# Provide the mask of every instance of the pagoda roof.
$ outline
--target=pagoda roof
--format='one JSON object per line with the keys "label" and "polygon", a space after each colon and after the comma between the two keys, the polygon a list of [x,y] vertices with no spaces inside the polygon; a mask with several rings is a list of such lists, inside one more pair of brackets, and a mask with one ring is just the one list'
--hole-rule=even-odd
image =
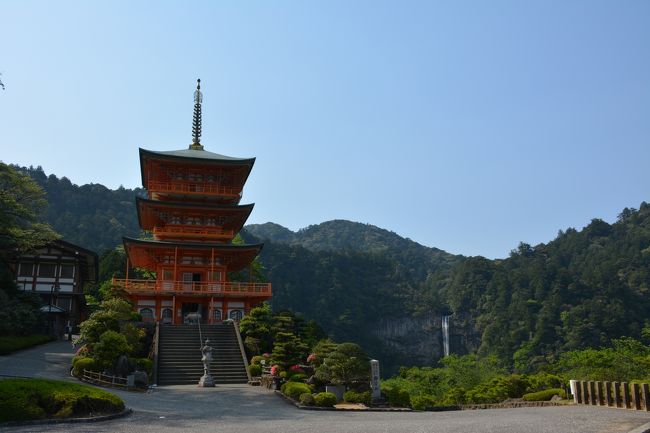
{"label": "pagoda roof", "polygon": [[248,177],[256,158],[238,158],[223,155],[200,149],[185,149],[169,151],[155,151],[139,148],[142,184],[146,188],[147,186],[145,172],[145,162],[147,159],[183,162],[200,165],[227,166],[243,166],[248,168],[244,180]]}
{"label": "pagoda roof", "polygon": [[138,215],[138,219],[140,226],[144,228],[143,214],[144,208],[157,209],[185,209],[201,211],[204,214],[220,213],[235,214],[240,214],[241,223],[233,224],[240,229],[252,211],[255,204],[237,205],[218,205],[205,203],[187,202],[165,201],[155,200],[136,197],[136,207]]}
{"label": "pagoda roof", "polygon": [[177,248],[183,251],[214,251],[217,257],[222,259],[223,264],[227,266],[228,271],[236,271],[241,269],[250,264],[263,248],[264,243],[236,245],[230,244],[208,243],[175,242],[155,240],[144,240],[127,237],[123,237],[123,242],[127,256],[129,257],[133,266],[140,267],[151,268],[151,263],[146,262],[147,257],[131,257],[129,253],[129,246],[144,250],[174,251]]}

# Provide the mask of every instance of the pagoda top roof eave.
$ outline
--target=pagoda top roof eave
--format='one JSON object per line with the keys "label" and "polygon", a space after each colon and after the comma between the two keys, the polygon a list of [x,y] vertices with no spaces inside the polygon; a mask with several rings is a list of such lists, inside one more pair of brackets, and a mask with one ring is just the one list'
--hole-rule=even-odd
{"label": "pagoda top roof eave", "polygon": [[125,247],[129,244],[133,244],[155,248],[164,248],[177,247],[193,249],[210,249],[226,251],[231,251],[253,249],[257,249],[258,253],[263,249],[264,243],[235,245],[231,244],[207,243],[172,242],[155,240],[145,240],[127,237],[123,237],[123,243]]}
{"label": "pagoda top roof eave", "polygon": [[141,175],[142,184],[146,189],[148,186],[145,174],[145,160],[149,159],[170,161],[183,162],[200,165],[224,166],[230,166],[234,167],[241,166],[247,167],[247,171],[244,177],[244,185],[251,171],[256,158],[238,158],[226,156],[203,150],[189,149],[184,149],[173,151],[155,151],[139,148]]}
{"label": "pagoda top roof eave", "polygon": [[141,148],[138,149],[141,157],[145,156],[154,159],[177,160],[182,160],[190,162],[202,163],[219,164],[246,165],[253,165],[256,158],[239,158],[227,156],[204,150],[189,149],[185,149],[170,151],[153,151]]}

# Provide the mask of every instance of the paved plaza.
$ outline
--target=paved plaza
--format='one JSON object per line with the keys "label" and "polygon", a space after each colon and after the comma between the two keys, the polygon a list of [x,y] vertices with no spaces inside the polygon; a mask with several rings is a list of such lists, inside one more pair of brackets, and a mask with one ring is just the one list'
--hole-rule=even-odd
{"label": "paved plaza", "polygon": [[[650,422],[650,413],[582,406],[482,410],[443,412],[343,412],[299,410],[265,389],[243,385],[221,385],[214,388],[201,388],[185,385],[161,387],[149,393],[138,393],[112,390],[125,400],[127,406],[133,409],[133,414],[115,420],[92,423],[44,425],[13,427],[8,431],[25,432],[135,432],[139,433],[158,432],[231,432],[254,433],[258,432],[361,433],[431,432],[450,433],[497,432],[501,433],[628,432]],[[0,375],[34,376],[70,380],[68,370],[72,349],[69,343],[56,342],[0,358]]]}

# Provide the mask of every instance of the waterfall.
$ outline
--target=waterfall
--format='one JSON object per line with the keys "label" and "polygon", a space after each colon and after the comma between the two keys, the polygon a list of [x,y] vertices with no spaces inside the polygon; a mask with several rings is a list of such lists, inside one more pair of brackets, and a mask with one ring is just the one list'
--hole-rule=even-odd
{"label": "waterfall", "polygon": [[442,328],[443,344],[443,348],[444,356],[449,356],[450,352],[449,330],[449,326],[451,315],[442,316]]}

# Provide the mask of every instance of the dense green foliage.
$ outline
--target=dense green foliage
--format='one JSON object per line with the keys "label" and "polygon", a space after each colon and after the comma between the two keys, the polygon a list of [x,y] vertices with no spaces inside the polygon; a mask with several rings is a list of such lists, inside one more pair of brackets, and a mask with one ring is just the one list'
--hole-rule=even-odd
{"label": "dense green foliage", "polygon": [[359,392],[352,390],[350,390],[345,392],[343,397],[345,402],[352,403],[361,403],[369,406],[371,402],[371,395],[370,391]]}
{"label": "dense green foliage", "polygon": [[59,237],[48,224],[38,220],[42,211],[47,205],[44,192],[39,185],[28,176],[5,164],[0,161],[0,253],[4,254],[9,251],[25,252],[45,244]]}
{"label": "dense green foliage", "polygon": [[0,355],[6,355],[15,351],[27,348],[54,340],[52,337],[40,334],[34,334],[32,335],[23,336],[5,335],[0,336]]}
{"label": "dense green foliage", "polygon": [[616,223],[611,225],[595,218],[582,232],[570,229],[560,233],[554,241],[533,247],[523,243],[505,260],[492,261],[481,258],[467,259],[454,268],[449,275],[439,275],[439,292],[453,312],[465,312],[472,316],[482,337],[479,353],[483,355],[492,354],[514,366],[519,372],[529,372],[554,361],[560,353],[570,350],[608,345],[612,339],[627,336],[641,340],[648,325],[650,278],[650,205],[642,203],[640,210],[624,209]]}
{"label": "dense green foliage", "polygon": [[316,369],[316,378],[324,382],[336,385],[344,385],[347,387],[354,387],[367,383],[370,376],[370,365],[368,356],[363,351],[359,345],[352,343],[342,343],[337,345],[331,352],[326,355],[323,361]]}
{"label": "dense green foliage", "polygon": [[116,190],[111,190],[100,184],[88,184],[80,186],[74,184],[66,177],[59,178],[51,173],[48,177],[40,166],[19,169],[34,179],[45,191],[48,204],[43,216],[65,240],[100,253],[106,250],[111,250],[121,243],[122,236],[136,236],[140,233],[134,199],[137,194],[142,194],[142,189],[126,189],[121,187]]}
{"label": "dense green foliage", "polygon": [[53,418],[86,417],[90,415],[99,415],[116,413],[124,410],[124,403],[119,397],[105,391],[89,386],[66,382],[40,379],[8,379],[0,381],[0,422],[19,421]]}

